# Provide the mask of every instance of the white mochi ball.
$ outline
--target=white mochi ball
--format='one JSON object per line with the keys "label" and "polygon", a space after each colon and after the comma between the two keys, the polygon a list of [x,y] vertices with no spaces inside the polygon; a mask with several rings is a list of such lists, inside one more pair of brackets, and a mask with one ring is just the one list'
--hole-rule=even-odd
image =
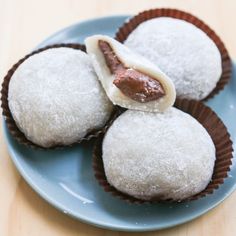
{"label": "white mochi ball", "polygon": [[175,85],[178,98],[185,98],[199,100],[203,99],[208,96],[215,87],[221,76],[222,70],[221,55],[215,43],[208,37],[206,33],[192,24],[185,21],[168,17],[160,17],[143,22],[133,31],[130,34],[125,42],[125,45],[148,59],[155,64],[166,74],[171,78]]}
{"label": "white mochi ball", "polygon": [[211,138],[203,126],[196,120],[188,114],[181,111],[175,108],[171,108],[164,113],[151,113],[139,111],[128,110],[116,119],[106,134],[103,143],[103,160],[105,172],[108,182],[117,189],[122,192],[137,198],[145,200],[158,199],[164,200],[167,199],[181,200],[197,194],[206,188],[212,177],[215,160],[215,147]]}
{"label": "white mochi ball", "polygon": [[11,113],[18,127],[29,140],[43,147],[49,147],[57,145],[69,145],[81,139],[91,130],[101,128],[108,119],[112,111],[112,106],[98,80],[89,57],[85,52],[71,48],[62,47],[58,48],[49,49],[34,55],[25,60],[15,71],[9,83],[8,102]]}

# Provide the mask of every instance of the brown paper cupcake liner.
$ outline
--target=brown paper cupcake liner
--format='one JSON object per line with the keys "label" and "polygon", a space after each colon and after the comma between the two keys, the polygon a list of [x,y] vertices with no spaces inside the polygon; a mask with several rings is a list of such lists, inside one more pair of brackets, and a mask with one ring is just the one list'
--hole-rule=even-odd
{"label": "brown paper cupcake liner", "polygon": [[214,42],[220,51],[222,63],[222,74],[216,86],[212,91],[207,97],[202,100],[205,101],[219,93],[229,81],[231,77],[232,71],[232,63],[227,50],[224,44],[217,34],[207,25],[204,22],[193,15],[189,14],[189,13],[174,9],[162,8],[158,9],[153,9],[144,11],[138,14],[131,18],[120,27],[117,32],[115,39],[123,43],[127,38],[132,31],[141,23],[150,19],[161,17],[170,17],[179,19],[184,20],[195,25],[195,26],[199,28],[207,34]]}
{"label": "brown paper cupcake liner", "polygon": [[[185,99],[180,99],[175,102],[175,107],[191,115],[203,125],[208,132],[212,139],[216,149],[216,159],[213,173],[211,182],[208,185],[204,190],[197,194],[180,201],[182,202],[196,200],[206,196],[213,193],[215,189],[218,189],[228,175],[232,161],[233,156],[232,154],[233,150],[232,143],[231,139],[226,127],[220,119],[215,112],[205,105],[200,101],[189,100]],[[181,202],[176,200],[170,199],[165,200],[153,199],[148,201],[146,200],[141,200],[123,193],[119,191],[109,184],[106,178],[102,158],[102,144],[104,135],[98,138],[95,144],[93,152],[93,167],[96,179],[106,192],[110,192],[112,195],[117,197],[130,203],[134,203],[138,204],[145,203],[170,202]]]}
{"label": "brown paper cupcake liner", "polygon": [[[59,145],[47,148],[42,147],[34,143],[27,139],[17,126],[13,118],[8,105],[8,93],[9,83],[11,78],[13,74],[19,66],[22,63],[27,59],[33,55],[48,49],[53,48],[66,47],[81,50],[85,52],[86,50],[84,45],[80,44],[65,44],[61,43],[63,44],[56,44],[47,46],[39,49],[27,55],[16,63],[8,72],[6,76],[5,76],[2,84],[1,97],[1,103],[3,118],[4,116],[8,129],[13,137],[21,144],[25,145],[32,148],[47,149],[52,149],[64,147],[66,145]],[[90,140],[90,139],[98,137],[100,135],[105,132],[110,123],[115,117],[117,113],[117,109],[115,106],[113,113],[112,113],[110,118],[107,122],[103,128],[97,130],[93,130],[90,132],[83,138],[77,141],[76,143],[81,143],[81,142]],[[70,146],[72,145],[67,145]]]}

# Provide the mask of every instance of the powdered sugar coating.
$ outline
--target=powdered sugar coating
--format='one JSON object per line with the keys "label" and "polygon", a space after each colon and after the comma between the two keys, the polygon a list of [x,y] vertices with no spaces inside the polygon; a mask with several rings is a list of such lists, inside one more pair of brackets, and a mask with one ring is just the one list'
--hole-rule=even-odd
{"label": "powdered sugar coating", "polygon": [[192,24],[185,21],[168,17],[160,17],[142,23],[132,32],[130,34],[125,42],[125,45],[144,56],[154,63],[165,73],[172,79],[175,85],[178,97],[200,100],[206,97],[215,87],[222,73],[221,55],[215,43],[201,30]]}
{"label": "powdered sugar coating", "polygon": [[181,200],[203,191],[211,179],[213,171],[215,159],[215,147],[209,135],[203,126],[199,122],[189,115],[175,108],[170,108],[164,113],[150,113],[139,111],[128,110],[116,119],[108,131],[104,139],[103,146],[103,159],[106,176],[109,183],[119,190],[130,195],[140,199],[149,200],[153,198]]}
{"label": "powdered sugar coating", "polygon": [[84,137],[87,133],[93,129],[102,127],[108,119],[112,110],[112,105],[106,96],[96,76],[89,56],[84,52],[70,48],[61,47],[50,49],[34,55],[25,60],[17,69],[10,80],[8,96],[8,101],[10,110],[17,125],[29,140],[41,146],[46,147],[57,145],[68,145]]}

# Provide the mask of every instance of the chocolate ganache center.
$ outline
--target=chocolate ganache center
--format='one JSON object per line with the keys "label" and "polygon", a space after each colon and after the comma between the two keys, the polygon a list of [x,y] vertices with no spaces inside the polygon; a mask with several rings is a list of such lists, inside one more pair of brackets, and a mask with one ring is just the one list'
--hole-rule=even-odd
{"label": "chocolate ganache center", "polygon": [[113,83],[123,94],[136,101],[142,103],[153,101],[158,99],[164,96],[165,92],[160,82],[146,74],[139,71],[133,68],[127,68],[121,61],[117,56],[111,46],[105,41],[99,39],[98,45],[100,49],[104,56],[107,65],[111,73],[115,75],[115,79]]}

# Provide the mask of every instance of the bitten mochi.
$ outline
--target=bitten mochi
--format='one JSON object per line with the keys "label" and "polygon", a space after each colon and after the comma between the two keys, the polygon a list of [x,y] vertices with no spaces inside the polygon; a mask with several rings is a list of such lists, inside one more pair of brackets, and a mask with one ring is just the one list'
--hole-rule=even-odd
{"label": "bitten mochi", "polygon": [[100,84],[95,73],[90,59],[88,55],[80,50],[64,47],[59,48],[52,48],[36,54],[27,59],[17,68],[12,77],[9,84],[8,100],[10,111],[18,127],[31,142],[43,147],[49,147],[57,145],[69,145],[83,138],[89,131],[102,127],[108,119],[112,111],[112,105]]}
{"label": "bitten mochi", "polygon": [[171,18],[172,17],[159,17],[143,22],[135,29],[130,33],[124,44],[131,49],[148,59],[156,65],[166,74],[170,77],[174,83],[176,89],[177,97],[190,99],[201,100],[207,97],[215,87],[221,76],[222,72],[222,65],[220,52],[211,38],[207,36],[207,34],[194,25],[183,20]]}
{"label": "bitten mochi", "polygon": [[[173,83],[160,69],[145,58],[136,53],[110,37],[103,35],[95,35],[85,39],[87,52],[91,57],[96,72],[105,90],[107,95],[114,104],[126,108],[136,110],[158,112],[163,111],[174,104],[176,96],[175,88]],[[164,91],[164,95],[150,100],[146,100],[151,94],[154,87],[155,87],[153,81],[159,83]],[[102,52],[100,42],[106,43],[112,52],[110,56],[108,52]],[[117,75],[113,70],[116,66],[115,70],[122,66],[126,73],[122,75],[117,69]],[[150,87],[146,86],[144,81],[148,78],[153,80],[149,83]],[[117,86],[123,78],[123,86]],[[142,97],[140,100],[134,99],[134,97]],[[138,72],[139,77],[133,75]],[[115,81],[119,80],[121,79],[117,84]],[[125,94],[125,90],[130,92],[126,93]],[[132,92],[132,96],[130,96]]]}
{"label": "bitten mochi", "polygon": [[181,111],[176,108],[171,108],[163,113],[151,113],[139,111],[129,110],[125,112],[116,119],[105,135],[102,148],[104,168],[108,182],[118,190],[139,199],[148,200],[164,200],[169,199],[178,200],[182,200],[198,193],[205,189],[211,179],[213,172],[215,160],[215,147],[211,138],[203,126],[196,120],[188,114]]}

